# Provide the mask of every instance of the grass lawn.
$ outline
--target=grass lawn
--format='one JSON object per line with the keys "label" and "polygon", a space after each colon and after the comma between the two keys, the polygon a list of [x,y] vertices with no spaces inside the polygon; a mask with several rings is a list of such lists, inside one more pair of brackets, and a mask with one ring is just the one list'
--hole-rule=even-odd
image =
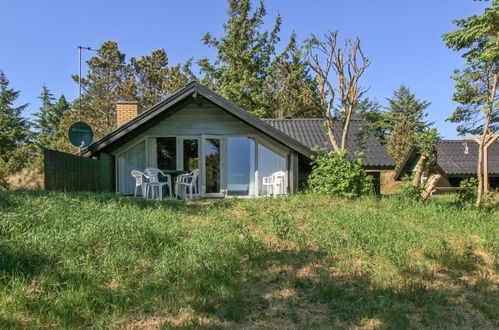
{"label": "grass lawn", "polygon": [[393,198],[368,198],[352,201],[329,198],[317,195],[301,195],[277,199],[203,201],[187,203],[167,201],[151,202],[108,194],[85,194],[0,192],[0,327],[154,328],[190,327],[301,328],[499,328],[499,262],[499,212],[460,210],[447,198],[431,200],[425,204],[398,201]]}

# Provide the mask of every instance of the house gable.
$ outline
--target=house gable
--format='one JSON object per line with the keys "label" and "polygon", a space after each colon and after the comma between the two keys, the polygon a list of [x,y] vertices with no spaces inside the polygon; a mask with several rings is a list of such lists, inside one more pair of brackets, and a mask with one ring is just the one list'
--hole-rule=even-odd
{"label": "house gable", "polygon": [[[197,82],[191,82],[182,89],[122,126],[113,131],[83,150],[83,156],[90,156],[97,155],[101,152],[110,152],[154,127],[162,127],[157,124],[163,122],[168,126],[167,118],[187,107],[195,104],[199,111],[210,111],[210,104],[217,106],[219,110],[223,110],[226,114],[214,114],[207,123],[202,123],[203,118],[199,116],[201,112],[197,112],[197,119],[195,111],[188,114],[186,118],[180,121],[185,129],[187,124],[194,130],[204,128],[203,135],[215,130],[210,124],[225,125],[224,129],[230,130],[231,128],[241,133],[247,128],[242,128],[241,123],[253,128],[268,137],[285,145],[308,159],[313,153],[309,148],[259,119],[231,102],[211,91]],[[239,121],[233,121],[227,119],[231,116]],[[223,121],[217,124],[213,123],[218,119]],[[189,110],[196,110],[195,106]],[[204,110],[206,106],[209,110]]]}
{"label": "house gable", "polygon": [[165,118],[155,121],[155,124],[149,125],[131,139],[122,144],[113,148],[111,153],[116,155],[119,154],[129,146],[139,142],[148,137],[177,136],[191,136],[210,135],[233,136],[247,136],[256,138],[259,142],[267,145],[271,145],[273,149],[279,150],[284,154],[288,154],[291,149],[284,144],[274,139],[268,137],[259,130],[229,113],[211,101],[205,100],[201,105],[200,102],[193,102],[185,103]]}

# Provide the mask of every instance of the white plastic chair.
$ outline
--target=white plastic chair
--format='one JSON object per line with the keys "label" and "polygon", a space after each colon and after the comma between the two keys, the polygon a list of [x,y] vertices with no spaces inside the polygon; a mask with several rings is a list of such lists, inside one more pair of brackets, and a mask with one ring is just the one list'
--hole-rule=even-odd
{"label": "white plastic chair", "polygon": [[267,177],[263,177],[262,188],[262,193],[266,192],[266,196],[271,196],[271,195],[275,196],[284,194],[285,172],[283,171],[278,171]]}
{"label": "white plastic chair", "polygon": [[[146,168],[144,171],[146,176],[149,180],[146,191],[146,198],[149,198],[149,191],[151,194],[151,198],[155,198],[155,190],[159,191],[158,192],[158,199],[161,200],[163,199],[163,187],[166,186],[169,188],[169,196],[172,197],[171,176],[162,172],[162,171],[156,168]],[[167,178],[167,182],[159,182],[159,174]]]}
{"label": "white plastic chair", "polygon": [[192,199],[193,197],[193,190],[196,195],[198,192],[197,185],[197,181],[199,174],[199,168],[194,170],[188,174],[182,174],[178,176],[177,175],[176,184],[176,191],[178,195],[179,187],[185,188],[184,192],[188,187],[189,194],[189,198]]}
{"label": "white plastic chair", "polygon": [[141,188],[141,195],[142,197],[146,197],[147,191],[147,185],[148,183],[144,181],[145,174],[141,171],[137,170],[133,170],[132,169],[131,174],[135,179],[135,186],[134,197],[137,197],[137,191],[140,186]]}

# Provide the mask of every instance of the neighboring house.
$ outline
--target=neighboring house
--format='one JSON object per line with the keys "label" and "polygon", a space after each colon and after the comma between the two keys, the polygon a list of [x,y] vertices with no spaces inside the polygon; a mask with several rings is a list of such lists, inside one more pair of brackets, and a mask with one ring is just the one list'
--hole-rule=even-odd
{"label": "neighboring house", "polygon": [[[196,169],[200,169],[199,192],[202,197],[257,196],[262,194],[262,178],[278,171],[285,171],[285,192],[293,193],[306,184],[306,179],[310,169],[310,158],[314,152],[310,149],[315,146],[325,147],[328,140],[322,119],[303,119],[263,120],[256,117],[196,82],[192,82],[165,100],[139,115],[137,102],[122,102],[117,104],[118,128],[83,150],[82,156],[100,158],[102,154],[111,155],[114,165],[116,191],[125,195],[134,194],[134,181],[130,173],[133,169],[142,170],[147,167],[188,171]],[[374,137],[369,136],[366,142],[364,167],[379,179],[381,171],[393,170],[395,164],[381,144]],[[356,121],[352,127],[348,148],[350,155],[362,149],[356,141],[360,141],[359,133],[362,125]]]}
{"label": "neighboring house", "polygon": [[[478,143],[472,140],[442,140],[437,143],[437,161],[436,168],[439,173],[442,174],[442,178],[436,183],[437,190],[445,191],[446,190],[452,191],[454,188],[459,187],[461,180],[468,178],[477,176]],[[489,147],[488,152],[489,184],[491,189],[499,188],[499,142],[495,142]],[[404,175],[410,174],[414,171],[420,156],[417,149],[412,149],[395,175],[395,180],[402,180]]]}

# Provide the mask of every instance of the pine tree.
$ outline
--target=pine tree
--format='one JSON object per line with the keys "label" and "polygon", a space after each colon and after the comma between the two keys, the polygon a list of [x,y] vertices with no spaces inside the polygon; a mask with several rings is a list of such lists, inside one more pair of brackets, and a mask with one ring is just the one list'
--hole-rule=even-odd
{"label": "pine tree", "polygon": [[389,123],[392,129],[397,124],[401,117],[405,117],[414,124],[415,129],[420,132],[426,129],[430,124],[425,121],[427,114],[425,111],[432,102],[417,99],[414,93],[411,93],[409,88],[402,84],[399,89],[395,90],[392,97],[387,99],[389,103],[388,114],[387,114]]}
{"label": "pine tree", "polygon": [[65,113],[70,109],[70,105],[67,101],[64,95],[61,95],[56,103],[51,106],[50,109],[48,118],[49,128],[49,133],[50,139],[47,145],[48,147],[52,147],[54,141],[60,138],[60,126]]}
{"label": "pine tree", "polygon": [[38,112],[33,115],[37,118],[33,121],[32,126],[37,130],[34,133],[36,145],[40,148],[44,148],[48,147],[50,138],[53,134],[54,131],[51,126],[50,119],[50,109],[55,99],[50,91],[45,84],[42,87],[42,91],[39,97],[42,103]]}
{"label": "pine tree", "polygon": [[416,134],[417,130],[414,122],[405,116],[401,116],[399,121],[395,125],[391,133],[387,138],[387,150],[390,155],[395,162],[397,168],[400,166],[410,151],[416,144]]}
{"label": "pine tree", "polygon": [[[358,103],[356,109],[355,113],[355,117],[364,120],[364,125],[365,133],[369,133],[374,135],[381,144],[386,145],[388,135],[390,130],[390,125],[388,121],[387,114],[386,112],[382,111],[382,107],[378,101],[370,99],[366,97]],[[368,139],[368,136],[363,137]]]}
{"label": "pine tree", "polygon": [[0,160],[7,160],[9,154],[15,150],[20,145],[28,141],[29,133],[29,126],[27,120],[21,116],[22,111],[27,108],[28,104],[24,104],[16,107],[13,104],[19,96],[20,92],[9,87],[9,81],[3,71],[0,71]]}
{"label": "pine tree", "polygon": [[206,45],[217,49],[216,62],[212,63],[205,57],[198,62],[201,72],[205,74],[202,82],[209,87],[246,110],[261,117],[267,117],[271,116],[272,111],[266,103],[266,99],[264,94],[265,80],[270,74],[272,59],[275,55],[275,47],[279,40],[278,34],[281,26],[281,18],[277,15],[272,31],[263,31],[262,27],[264,23],[263,18],[267,14],[262,0],[259,6],[253,13],[250,0],[229,0],[228,21],[224,26],[225,35],[219,39],[212,37],[210,33],[206,33],[203,40]]}
{"label": "pine tree", "polygon": [[270,73],[266,80],[266,85],[265,94],[267,99],[266,104],[272,110],[271,113],[273,118],[298,117],[319,117],[322,115],[321,106],[314,80],[310,75],[308,65],[303,59],[303,54],[297,45],[296,35],[293,31],[286,49],[280,55],[275,57],[273,61]]}
{"label": "pine tree", "polygon": [[190,68],[192,60],[188,60],[181,68],[180,64],[172,67],[168,67],[169,61],[166,51],[162,49],[151,51],[151,55],[143,56],[139,59],[131,57],[131,66],[135,75],[137,90],[137,98],[142,108],[146,109],[157,103],[186,85],[191,80],[196,80]]}
{"label": "pine tree", "polygon": [[395,90],[392,98],[388,98],[389,106],[386,116],[387,120],[387,126],[389,133],[387,140],[387,150],[398,166],[406,156],[409,151],[416,145],[416,133],[426,131],[432,124],[425,121],[427,114],[425,110],[429,107],[430,102],[422,100],[416,98],[415,94],[410,92],[409,88],[402,84],[399,89]]}
{"label": "pine tree", "polygon": [[[112,41],[105,41],[98,50],[96,55],[87,61],[88,71],[87,76],[82,79],[82,85],[85,92],[82,98],[81,119],[89,123],[94,130],[95,137],[99,138],[116,128],[116,115],[115,102],[121,99],[130,100],[135,99],[136,91],[136,86],[130,65],[126,63],[126,58],[125,54],[119,51],[117,42]],[[80,101],[76,98],[71,109],[78,110]],[[72,114],[68,113],[72,118],[77,119],[77,114]],[[73,76],[74,81],[78,83],[78,76]]]}

